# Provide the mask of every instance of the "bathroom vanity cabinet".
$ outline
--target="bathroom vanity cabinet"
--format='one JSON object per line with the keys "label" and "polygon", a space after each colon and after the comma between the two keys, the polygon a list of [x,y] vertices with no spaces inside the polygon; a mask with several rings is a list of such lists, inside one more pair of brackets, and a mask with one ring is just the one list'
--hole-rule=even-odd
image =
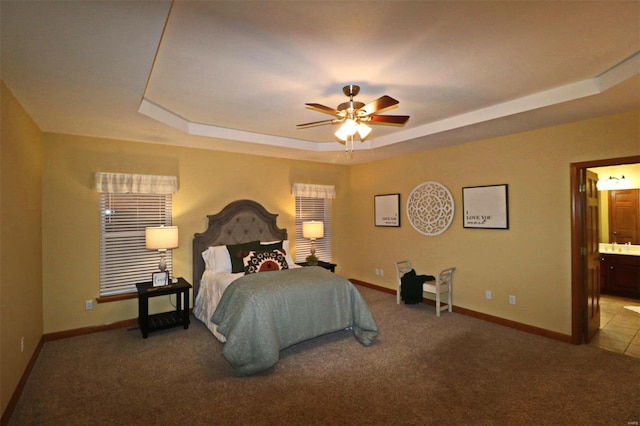
{"label": "bathroom vanity cabinet", "polygon": [[609,254],[601,253],[600,257],[601,261],[600,269],[601,275],[601,293],[617,296],[640,299],[640,256],[631,254]]}

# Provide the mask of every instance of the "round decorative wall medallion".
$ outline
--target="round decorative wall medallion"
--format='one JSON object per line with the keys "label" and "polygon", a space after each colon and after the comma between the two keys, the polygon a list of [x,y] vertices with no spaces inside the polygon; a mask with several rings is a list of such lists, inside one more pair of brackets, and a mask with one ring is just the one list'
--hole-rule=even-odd
{"label": "round decorative wall medallion", "polygon": [[424,235],[431,236],[435,236],[440,234],[447,230],[453,220],[455,210],[453,197],[448,189],[440,183],[434,182],[424,182],[415,187],[409,196],[407,201],[406,210],[409,221],[415,230]]}

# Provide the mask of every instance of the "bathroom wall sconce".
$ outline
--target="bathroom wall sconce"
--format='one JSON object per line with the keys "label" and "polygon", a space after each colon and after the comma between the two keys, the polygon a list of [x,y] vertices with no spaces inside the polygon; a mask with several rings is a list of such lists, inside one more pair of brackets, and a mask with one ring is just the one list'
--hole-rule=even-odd
{"label": "bathroom wall sconce", "polygon": [[629,189],[631,184],[630,180],[626,178],[623,174],[621,178],[611,176],[605,180],[598,180],[597,185],[597,190],[612,190],[625,189]]}

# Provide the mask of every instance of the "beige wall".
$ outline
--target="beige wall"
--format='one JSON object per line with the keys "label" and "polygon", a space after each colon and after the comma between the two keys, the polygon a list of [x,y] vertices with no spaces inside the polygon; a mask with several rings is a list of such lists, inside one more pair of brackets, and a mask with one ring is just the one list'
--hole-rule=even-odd
{"label": "beige wall", "polygon": [[[180,247],[174,251],[174,274],[191,280],[192,236],[206,229],[208,214],[218,213],[229,202],[239,199],[251,199],[261,202],[269,212],[279,213],[278,224],[289,230],[291,238],[295,240],[295,201],[291,193],[291,183],[298,182],[336,185],[336,211],[333,225],[336,236],[347,233],[347,218],[344,213],[349,197],[349,167],[219,152],[196,149],[56,134],[44,134],[43,142],[45,163],[43,203],[44,331],[49,333],[137,318],[137,299],[95,304],[93,310],[85,311],[85,300],[95,299],[99,293],[99,226],[98,193],[93,191],[93,176],[96,171],[177,175],[179,179],[179,192],[173,196],[173,223],[179,227]],[[347,263],[348,254],[340,244],[336,244],[333,257],[336,262]],[[169,302],[157,297],[151,310],[167,309]]]}
{"label": "beige wall", "polygon": [[[454,305],[569,335],[571,331],[570,198],[569,177],[570,163],[635,155],[640,152],[639,115],[635,112],[465,144],[353,167],[351,171],[351,209],[352,225],[349,235],[352,244],[348,267],[341,264],[341,271],[347,270],[350,277],[391,288],[395,287],[394,260],[410,259],[418,272],[435,274],[439,269],[450,265],[458,268],[455,277]],[[456,209],[454,220],[448,231],[436,237],[426,237],[413,230],[404,211],[407,197],[416,186],[424,181],[436,181],[446,186],[453,193]],[[463,187],[505,183],[509,185],[509,230],[463,229],[461,216]],[[403,211],[401,228],[377,228],[373,225],[372,208],[374,194],[400,193]],[[516,295],[517,305],[508,305],[508,295]],[[385,270],[383,278],[374,274],[376,268]],[[485,290],[492,290],[492,300],[485,299]]]}
{"label": "beige wall", "polygon": [[[342,275],[391,288],[395,285],[393,260],[410,258],[419,272],[432,273],[448,265],[457,266],[455,304],[468,309],[570,335],[570,218],[569,163],[574,162],[635,155],[638,147],[638,113],[630,113],[424,152],[368,164],[349,167],[157,145],[54,134],[44,134],[44,185],[43,208],[44,325],[46,333],[112,322],[137,317],[136,300],[99,304],[91,311],[84,311],[84,301],[98,296],[98,195],[91,189],[94,171],[177,174],[181,188],[174,198],[174,223],[180,226],[180,248],[174,251],[175,274],[191,277],[191,237],[205,229],[207,216],[235,199],[248,198],[260,201],[268,210],[280,213],[279,223],[292,231],[294,223],[294,201],[289,186],[295,181],[337,185],[338,197],[334,203],[334,259]],[[403,210],[407,197],[415,185],[432,180],[446,185],[454,196],[457,211],[451,229],[437,237],[424,237],[412,229]],[[461,228],[461,187],[509,183],[510,230],[504,231]],[[402,228],[376,228],[373,224],[373,195],[400,192],[403,205]],[[56,245],[65,245],[65,256],[53,256]],[[506,300],[511,293],[517,297],[517,305],[509,305]],[[493,299],[484,299],[485,290],[492,290]],[[384,269],[385,276],[374,275],[375,269]]]}
{"label": "beige wall", "polygon": [[[280,213],[279,224],[292,232],[294,221],[294,201],[289,188],[294,181],[337,185],[338,196],[334,203],[334,258],[340,274],[394,289],[393,260],[410,258],[420,273],[433,273],[443,266],[456,265],[454,305],[570,335],[570,218],[569,163],[634,155],[640,151],[638,111],[420,153],[364,165],[349,167],[86,137],[42,133],[2,85],[2,138],[1,207],[2,211],[0,279],[2,363],[0,399],[3,411],[42,334],[109,323],[137,317],[136,300],[97,304],[92,311],[84,311],[84,301],[98,297],[98,194],[91,189],[94,171],[177,174],[181,189],[174,197],[174,223],[180,226],[180,248],[174,251],[174,274],[191,278],[191,237],[206,228],[206,215],[217,212],[230,201],[242,198],[257,199],[270,211]],[[413,230],[404,213],[404,202],[414,186],[426,181],[437,181],[448,187],[454,196],[457,211],[451,228],[438,237],[424,237]],[[510,231],[463,229],[460,216],[462,187],[509,183]],[[376,228],[373,224],[373,195],[401,192],[403,215],[401,228]],[[516,306],[506,303],[509,293],[517,296]],[[19,352],[20,339],[25,336],[25,352]],[[485,290],[493,291],[493,300],[484,299]],[[386,271],[383,277],[374,274],[375,268]]]}
{"label": "beige wall", "polygon": [[[41,132],[2,82],[0,84],[1,98],[0,193],[0,337],[0,414],[4,412],[42,336],[43,331],[41,225],[42,221],[42,163]],[[21,339],[24,339],[24,351],[21,350]]]}

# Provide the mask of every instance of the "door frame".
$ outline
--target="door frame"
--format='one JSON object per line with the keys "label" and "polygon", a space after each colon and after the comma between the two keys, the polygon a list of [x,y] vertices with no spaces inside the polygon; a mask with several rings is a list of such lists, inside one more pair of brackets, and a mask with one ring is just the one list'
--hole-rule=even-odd
{"label": "door frame", "polygon": [[582,245],[585,208],[585,199],[582,195],[580,177],[584,169],[598,167],[640,163],[640,155],[634,156],[570,163],[571,220],[571,303],[572,307],[571,314],[571,343],[576,344],[584,343],[587,332],[586,316],[587,300],[585,274],[585,263],[583,262]]}

